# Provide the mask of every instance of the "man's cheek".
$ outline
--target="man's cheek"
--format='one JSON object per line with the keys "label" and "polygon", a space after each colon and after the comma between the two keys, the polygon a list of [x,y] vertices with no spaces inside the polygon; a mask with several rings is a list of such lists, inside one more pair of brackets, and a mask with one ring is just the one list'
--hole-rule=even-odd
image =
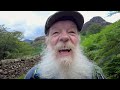
{"label": "man's cheek", "polygon": [[53,38],[55,39],[51,39],[51,45],[54,46],[57,44],[57,39]]}
{"label": "man's cheek", "polygon": [[72,42],[74,45],[78,45],[77,44],[79,40],[75,38],[73,40],[72,38]]}

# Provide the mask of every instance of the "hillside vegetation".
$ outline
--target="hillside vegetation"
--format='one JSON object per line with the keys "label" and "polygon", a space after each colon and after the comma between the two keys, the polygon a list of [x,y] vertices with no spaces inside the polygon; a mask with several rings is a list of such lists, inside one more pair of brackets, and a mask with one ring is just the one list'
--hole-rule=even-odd
{"label": "hillside vegetation", "polygon": [[36,42],[32,43],[27,43],[23,41],[20,40],[24,37],[22,33],[22,32],[17,31],[9,32],[7,30],[8,28],[3,25],[0,25],[0,60],[5,59],[9,59],[20,58],[26,56],[32,56],[40,54],[41,51],[43,47],[42,48],[42,44],[41,42],[37,42],[37,44],[36,46]]}
{"label": "hillside vegetation", "polygon": [[85,53],[90,59],[95,61],[103,70],[103,73],[104,71],[106,77],[109,79],[116,79],[120,78],[120,21],[118,21],[110,25],[104,27],[100,30],[99,30],[100,32],[98,33],[85,35],[81,35],[82,40],[81,44],[84,48]]}

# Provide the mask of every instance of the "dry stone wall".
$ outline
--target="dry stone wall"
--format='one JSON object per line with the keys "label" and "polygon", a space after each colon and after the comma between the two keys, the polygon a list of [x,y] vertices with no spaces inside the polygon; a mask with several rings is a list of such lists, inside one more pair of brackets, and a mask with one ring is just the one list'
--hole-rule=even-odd
{"label": "dry stone wall", "polygon": [[16,79],[21,75],[27,73],[28,70],[40,61],[40,54],[39,56],[35,56],[30,58],[14,59],[1,60],[0,63],[0,79]]}

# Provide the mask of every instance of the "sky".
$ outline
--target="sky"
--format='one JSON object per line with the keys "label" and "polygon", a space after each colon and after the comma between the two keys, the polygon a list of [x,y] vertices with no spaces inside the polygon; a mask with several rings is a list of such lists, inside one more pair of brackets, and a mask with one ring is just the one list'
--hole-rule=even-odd
{"label": "sky", "polygon": [[[24,39],[28,39],[33,40],[38,37],[45,35],[44,32],[44,26],[46,21],[48,17],[56,12],[57,11],[0,11],[0,25],[6,25],[4,26],[11,29],[8,29],[8,31],[19,31],[23,33],[24,37]],[[109,17],[108,18],[109,11],[79,11],[84,17],[85,24],[88,21],[92,18],[96,16],[100,16],[108,22],[114,23],[115,22],[120,19],[120,13],[115,14]]]}

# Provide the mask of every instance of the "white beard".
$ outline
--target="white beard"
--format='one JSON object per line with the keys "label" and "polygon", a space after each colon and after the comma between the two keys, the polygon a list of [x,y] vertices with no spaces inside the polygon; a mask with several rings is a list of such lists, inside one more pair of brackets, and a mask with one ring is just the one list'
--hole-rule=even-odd
{"label": "white beard", "polygon": [[56,60],[55,54],[56,52],[51,48],[46,48],[45,50],[45,54],[42,58],[42,59],[39,64],[40,71],[41,75],[40,77],[42,78],[55,79],[92,79],[93,63],[88,60],[83,54],[80,48],[79,47],[79,43],[74,49],[74,58],[69,57],[58,59],[60,60]]}

